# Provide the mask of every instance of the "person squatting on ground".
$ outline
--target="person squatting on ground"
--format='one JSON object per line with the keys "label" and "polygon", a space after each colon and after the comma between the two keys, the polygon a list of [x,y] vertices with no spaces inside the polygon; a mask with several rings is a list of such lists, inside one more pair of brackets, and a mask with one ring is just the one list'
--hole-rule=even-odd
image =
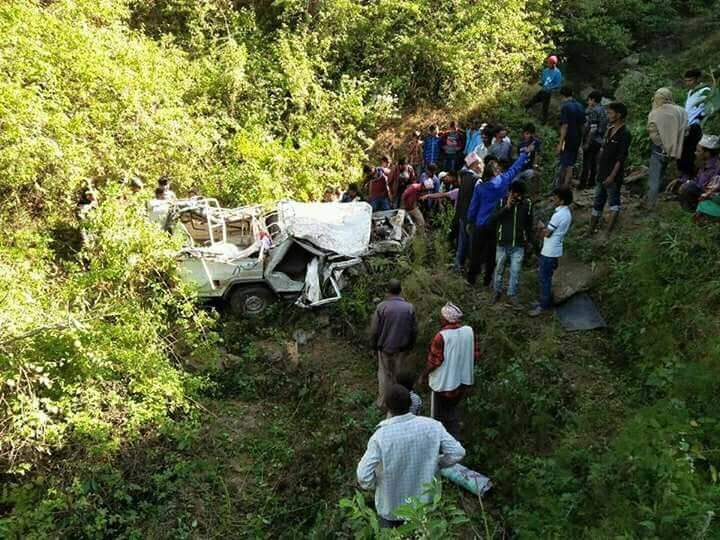
{"label": "person squatting on ground", "polygon": [[654,209],[657,203],[658,196],[663,187],[665,172],[670,159],[679,159],[682,155],[685,133],[688,126],[688,116],[684,109],[673,103],[672,91],[668,88],[660,88],[655,92],[652,103],[652,109],[648,116],[648,133],[651,143],[651,154],[649,162],[648,179],[648,190],[645,203],[649,209]]}
{"label": "person squatting on ground", "polygon": [[413,305],[405,300],[401,295],[402,290],[400,281],[393,279],[388,284],[388,297],[378,305],[371,320],[370,332],[372,349],[377,353],[378,363],[378,397],[376,403],[382,409],[385,400],[387,389],[396,382],[396,374],[403,369],[409,351],[414,346],[417,336],[417,323],[415,309]]}
{"label": "person squatting on ground", "polygon": [[594,91],[589,94],[587,99],[588,105],[586,112],[586,121],[583,141],[583,167],[578,186],[579,189],[584,189],[588,187],[594,187],[596,183],[597,167],[597,160],[603,144],[609,120],[605,108],[601,105],[602,93],[598,91]]}
{"label": "person squatting on ground", "polygon": [[573,169],[577,161],[582,140],[583,131],[586,120],[584,107],[573,97],[573,89],[565,85],[560,91],[562,98],[562,103],[560,111],[560,136],[556,151],[559,157],[559,174],[558,187],[571,187]]}
{"label": "person squatting on ground", "polygon": [[526,111],[538,103],[542,103],[542,122],[547,124],[549,109],[552,93],[556,92],[561,88],[563,79],[562,74],[557,66],[558,60],[557,56],[552,55],[547,58],[547,67],[542,70],[539,82],[541,88],[537,93],[526,105]]}
{"label": "person squatting on ground", "polygon": [[517,176],[527,162],[534,147],[530,145],[522,150],[520,155],[510,168],[503,173],[496,159],[488,156],[486,160],[484,175],[487,180],[475,184],[470,205],[467,212],[467,226],[470,230],[470,265],[467,278],[470,284],[474,284],[480,272],[484,266],[484,285],[489,286],[492,279],[495,260],[495,229],[489,221],[498,203],[507,193],[510,182]]}
{"label": "person squatting on ground", "polygon": [[629,154],[629,149],[632,141],[630,133],[624,123],[627,116],[627,108],[623,103],[615,102],[608,105],[607,113],[610,124],[606,134],[599,160],[597,185],[596,186],[590,225],[590,234],[594,234],[596,230],[606,204],[609,203],[610,217],[607,229],[607,234],[611,233],[616,226],[621,208],[621,191],[624,178],[625,163]]}
{"label": "person squatting on ground", "polygon": [[441,329],[435,335],[430,345],[426,368],[422,378],[427,381],[431,391],[431,416],[441,422],[447,431],[455,438],[459,438],[460,421],[458,408],[463,396],[469,388],[474,385],[474,365],[480,355],[478,345],[475,339],[473,330],[470,326],[461,324],[463,314],[459,307],[451,303],[446,303],[440,314]]}
{"label": "person squatting on ground", "polygon": [[564,239],[572,223],[572,214],[570,209],[573,199],[573,191],[568,188],[556,188],[553,192],[556,208],[547,226],[542,225],[543,244],[539,260],[538,276],[539,286],[539,304],[528,313],[532,318],[552,309],[552,281],[553,275],[558,266],[559,259],[563,254],[563,247]]}
{"label": "person squatting on ground", "polygon": [[716,176],[720,174],[720,137],[712,135],[703,135],[696,147],[695,152],[696,162],[699,166],[695,175],[689,178],[684,176],[669,185],[668,191],[678,191],[680,203],[683,208],[694,213],[700,199]]}
{"label": "person squatting on ground", "polygon": [[498,302],[502,295],[503,287],[503,277],[506,260],[510,265],[507,294],[512,306],[519,309],[520,305],[517,295],[518,283],[526,248],[529,246],[533,233],[533,203],[525,196],[527,187],[523,182],[516,180],[511,183],[508,196],[500,202],[490,221],[497,228],[497,241],[494,280],[494,292],[492,303]]}
{"label": "person squatting on ground", "polygon": [[398,507],[404,504],[413,496],[426,503],[430,501],[425,492],[425,485],[432,482],[440,468],[452,467],[465,457],[465,450],[459,442],[449,434],[440,422],[431,418],[416,416],[409,412],[411,405],[410,393],[402,386],[396,384],[389,387],[385,404],[391,417],[382,421],[368,441],[367,448],[357,467],[356,476],[361,489],[375,489],[375,508],[382,528],[399,527],[403,522],[394,513]]}

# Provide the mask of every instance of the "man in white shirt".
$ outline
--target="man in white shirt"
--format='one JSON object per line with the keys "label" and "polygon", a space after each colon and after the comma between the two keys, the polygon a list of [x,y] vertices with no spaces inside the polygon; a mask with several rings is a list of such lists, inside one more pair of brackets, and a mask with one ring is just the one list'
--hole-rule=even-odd
{"label": "man in white shirt", "polygon": [[411,399],[408,390],[402,386],[395,384],[388,389],[385,403],[392,417],[381,422],[368,442],[367,449],[357,467],[357,479],[363,489],[375,489],[375,507],[382,527],[397,527],[403,523],[393,512],[400,506],[404,504],[412,497],[417,497],[426,502],[430,501],[424,494],[424,486],[432,481],[439,469],[453,466],[465,457],[465,451],[461,444],[447,432],[440,422],[426,417],[418,417],[410,413]]}
{"label": "man in white shirt", "polygon": [[167,198],[167,192],[163,187],[159,186],[155,190],[155,197],[147,202],[147,209],[149,220],[157,223],[163,228],[165,227],[170,208],[170,202]]}
{"label": "man in white shirt", "polygon": [[553,191],[556,207],[554,213],[546,227],[543,225],[543,245],[539,259],[539,304],[528,313],[532,318],[552,309],[552,277],[558,266],[559,259],[563,254],[563,242],[572,222],[572,215],[570,208],[573,198],[572,190],[568,188],[558,188]]}

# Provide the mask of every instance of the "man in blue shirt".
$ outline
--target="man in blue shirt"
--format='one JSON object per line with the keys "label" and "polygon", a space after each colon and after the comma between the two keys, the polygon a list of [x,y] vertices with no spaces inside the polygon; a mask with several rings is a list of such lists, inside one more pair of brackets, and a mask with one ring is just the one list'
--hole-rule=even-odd
{"label": "man in blue shirt", "polygon": [[519,173],[525,165],[529,158],[529,154],[536,150],[532,144],[522,150],[520,155],[510,168],[503,173],[497,160],[489,155],[486,159],[485,168],[483,176],[484,180],[476,184],[467,214],[467,222],[471,238],[470,255],[470,265],[468,273],[468,283],[474,284],[482,266],[485,266],[484,282],[485,286],[489,286],[492,280],[495,260],[495,229],[491,222],[492,215],[500,200],[506,196],[511,182]]}
{"label": "man in blue shirt", "polygon": [[431,164],[437,164],[440,156],[440,149],[441,139],[439,135],[439,128],[435,125],[431,125],[428,130],[428,134],[423,141],[423,154],[424,170]]}
{"label": "man in blue shirt", "polygon": [[586,119],[584,107],[573,98],[573,89],[565,85],[560,92],[563,100],[560,112],[560,139],[556,151],[559,157],[560,171],[558,186],[571,187],[573,168],[576,163],[583,136],[583,131]]}
{"label": "man in blue shirt", "polygon": [[539,83],[542,87],[538,92],[526,105],[526,110],[528,110],[538,103],[542,103],[542,119],[543,123],[547,123],[550,100],[553,92],[557,92],[561,87],[563,78],[561,71],[557,68],[558,58],[554,55],[550,55],[547,60],[547,67],[542,72]]}

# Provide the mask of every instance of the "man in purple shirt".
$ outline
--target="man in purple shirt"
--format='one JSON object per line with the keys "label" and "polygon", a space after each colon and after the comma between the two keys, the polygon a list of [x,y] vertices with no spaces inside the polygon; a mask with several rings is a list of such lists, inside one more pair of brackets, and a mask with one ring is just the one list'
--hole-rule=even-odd
{"label": "man in purple shirt", "polygon": [[700,165],[695,177],[685,181],[681,179],[668,186],[668,190],[671,191],[679,185],[679,194],[680,202],[683,208],[689,211],[694,212],[701,196],[712,179],[720,174],[720,137],[713,135],[703,135],[696,148],[695,153],[696,162]]}
{"label": "man in purple shirt", "polygon": [[414,346],[417,335],[417,322],[414,306],[401,296],[402,289],[400,281],[392,278],[389,283],[387,298],[378,305],[372,318],[370,332],[372,349],[377,353],[378,361],[378,382],[379,390],[376,404],[381,408],[385,408],[385,399],[388,388],[396,382],[396,374],[402,370],[408,351]]}

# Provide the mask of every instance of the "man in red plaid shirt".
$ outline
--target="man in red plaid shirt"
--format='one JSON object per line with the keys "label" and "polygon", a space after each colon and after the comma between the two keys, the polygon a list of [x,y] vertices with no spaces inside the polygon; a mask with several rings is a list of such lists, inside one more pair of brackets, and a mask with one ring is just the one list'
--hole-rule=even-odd
{"label": "man in red plaid shirt", "polygon": [[431,391],[431,416],[441,422],[449,433],[457,438],[459,429],[458,406],[464,394],[474,383],[474,363],[481,355],[471,327],[460,323],[463,313],[455,304],[447,303],[441,310],[441,329],[432,340],[423,378],[428,381]]}

